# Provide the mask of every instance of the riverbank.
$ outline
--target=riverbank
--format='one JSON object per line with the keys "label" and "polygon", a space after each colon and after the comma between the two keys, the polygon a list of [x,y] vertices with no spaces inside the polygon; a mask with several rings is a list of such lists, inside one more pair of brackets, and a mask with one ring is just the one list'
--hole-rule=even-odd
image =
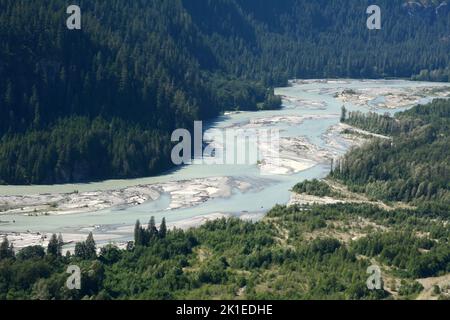
{"label": "riverbank", "polygon": [[[115,228],[111,230],[100,232],[101,226],[89,226],[79,231],[85,231],[82,233],[73,233],[61,232],[64,242],[63,252],[64,256],[67,252],[74,253],[75,244],[85,240],[87,232],[94,232],[98,250],[107,245],[112,243],[121,249],[125,249],[129,241],[132,240],[131,236],[134,231],[134,226],[129,225]],[[197,216],[173,222],[167,223],[167,229],[172,230],[177,229],[186,230],[199,227],[210,221],[226,218],[237,217],[242,220],[253,221],[261,218],[264,213],[253,213],[243,212],[239,216],[223,213],[213,213],[206,215]],[[6,236],[17,252],[26,247],[33,246],[40,246],[47,247],[53,233],[42,233],[29,230],[25,232],[6,232],[0,233],[0,239]],[[142,221],[144,227],[146,227],[146,222]],[[155,225],[159,228],[159,224]]]}
{"label": "riverbank", "polygon": [[5,215],[16,215],[39,216],[73,214],[100,211],[106,209],[122,207],[138,206],[150,201],[156,201],[164,194],[170,196],[170,202],[166,210],[192,207],[214,198],[226,198],[231,196],[233,188],[243,192],[247,191],[252,187],[248,182],[226,177],[211,178],[177,181],[166,183],[135,186],[120,189],[91,192],[56,193],[18,196],[0,196],[0,216]]}

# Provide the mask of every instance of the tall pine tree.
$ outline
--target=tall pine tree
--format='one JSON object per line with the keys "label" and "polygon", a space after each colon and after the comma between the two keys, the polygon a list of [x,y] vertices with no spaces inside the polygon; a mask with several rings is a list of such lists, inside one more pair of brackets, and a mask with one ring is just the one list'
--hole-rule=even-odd
{"label": "tall pine tree", "polygon": [[165,238],[167,234],[167,229],[165,216],[162,220],[159,230],[159,236],[162,240],[163,239]]}
{"label": "tall pine tree", "polygon": [[54,256],[58,256],[59,247],[58,242],[58,238],[56,234],[52,234],[52,235],[47,247],[47,254]]}

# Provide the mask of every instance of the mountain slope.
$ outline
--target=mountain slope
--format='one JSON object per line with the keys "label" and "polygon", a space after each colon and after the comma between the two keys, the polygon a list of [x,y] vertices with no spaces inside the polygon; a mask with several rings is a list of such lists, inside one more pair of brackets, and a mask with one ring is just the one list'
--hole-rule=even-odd
{"label": "mountain slope", "polygon": [[383,30],[367,31],[365,20],[368,3],[347,0],[317,1],[196,0],[78,1],[82,11],[82,31],[68,31],[65,25],[67,4],[61,0],[28,1],[22,0],[0,0],[0,113],[0,183],[19,184],[53,183],[142,176],[155,174],[170,167],[171,132],[177,128],[190,128],[194,120],[210,118],[227,109],[253,110],[279,106],[269,87],[285,84],[289,77],[409,77],[418,73],[422,79],[448,80],[450,63],[448,34],[450,17],[438,2],[432,6],[441,13],[431,19],[404,6],[402,1],[378,1],[382,8]]}

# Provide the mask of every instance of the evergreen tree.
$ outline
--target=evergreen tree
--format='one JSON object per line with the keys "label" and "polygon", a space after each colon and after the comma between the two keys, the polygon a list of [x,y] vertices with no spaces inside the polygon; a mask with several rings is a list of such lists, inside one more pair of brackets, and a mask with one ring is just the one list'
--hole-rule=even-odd
{"label": "evergreen tree", "polygon": [[80,242],[76,243],[74,251],[75,256],[82,259],[87,259],[87,251],[86,244],[83,240],[83,242]]}
{"label": "evergreen tree", "polygon": [[340,122],[343,123],[346,121],[347,115],[347,111],[344,105],[343,105],[341,109],[341,113]]}
{"label": "evergreen tree", "polygon": [[141,225],[139,220],[137,220],[135,224],[134,233],[134,238],[135,246],[139,246],[143,244],[143,234]]}
{"label": "evergreen tree", "polygon": [[92,232],[90,232],[86,240],[87,241],[80,242],[76,244],[75,249],[75,256],[80,258],[84,260],[92,260],[97,258],[96,247],[96,245]]}
{"label": "evergreen tree", "polygon": [[155,217],[153,216],[152,216],[148,224],[148,230],[147,228],[148,237],[150,241],[158,236],[158,230],[156,227]]}
{"label": "evergreen tree", "polygon": [[48,244],[47,249],[47,254],[54,256],[59,256],[59,247],[58,238],[56,234],[52,234],[52,235]]}
{"label": "evergreen tree", "polygon": [[95,259],[97,256],[96,249],[96,245],[92,232],[90,232],[87,238],[86,243],[86,252],[88,259]]}
{"label": "evergreen tree", "polygon": [[61,232],[58,236],[58,250],[57,252],[58,256],[62,256],[62,252],[64,244],[64,242]]}
{"label": "evergreen tree", "polygon": [[14,252],[13,245],[9,243],[9,242],[6,236],[3,239],[2,243],[0,245],[0,260],[14,258]]}
{"label": "evergreen tree", "polygon": [[165,238],[167,234],[167,230],[166,221],[165,217],[163,217],[159,230],[159,237],[163,239]]}

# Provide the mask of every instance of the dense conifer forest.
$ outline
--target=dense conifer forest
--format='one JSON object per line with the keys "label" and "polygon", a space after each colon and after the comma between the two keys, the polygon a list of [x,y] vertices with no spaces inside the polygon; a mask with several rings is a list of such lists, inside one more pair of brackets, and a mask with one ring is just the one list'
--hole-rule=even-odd
{"label": "dense conifer forest", "polygon": [[280,107],[280,99],[274,96],[272,87],[285,85],[288,78],[359,77],[411,77],[415,79],[449,81],[450,7],[435,1],[427,7],[398,0],[381,0],[377,3],[382,9],[382,30],[367,30],[366,25],[368,1],[246,0],[146,0],[133,1],[111,0],[78,0],[82,13],[82,30],[66,29],[66,2],[61,0],[0,0],[0,137],[0,184],[27,184],[56,183],[153,175],[170,167],[171,132],[176,128],[191,128],[194,120],[211,118],[226,110],[254,110]]}
{"label": "dense conifer forest", "polygon": [[351,114],[344,122],[366,129],[391,135],[393,140],[381,139],[366,145],[349,153],[337,163],[332,176],[343,181],[355,191],[364,192],[374,198],[387,201],[424,202],[433,202],[444,205],[448,208],[450,204],[450,136],[450,104],[448,100],[435,100],[427,105],[420,105],[408,111],[398,114],[393,118],[386,116]]}

